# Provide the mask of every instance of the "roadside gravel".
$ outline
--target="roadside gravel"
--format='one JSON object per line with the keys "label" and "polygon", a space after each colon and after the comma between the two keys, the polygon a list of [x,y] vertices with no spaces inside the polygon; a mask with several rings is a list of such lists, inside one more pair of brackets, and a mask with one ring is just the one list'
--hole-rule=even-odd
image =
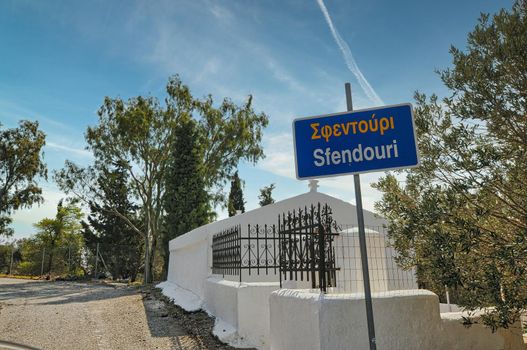
{"label": "roadside gravel", "polygon": [[34,281],[0,278],[0,340],[24,344],[41,349],[75,349],[84,350],[99,349],[104,350],[113,349],[234,349],[222,343],[210,333],[214,321],[203,312],[189,314],[164,299],[156,289],[146,289],[121,285],[108,285],[96,283]]}

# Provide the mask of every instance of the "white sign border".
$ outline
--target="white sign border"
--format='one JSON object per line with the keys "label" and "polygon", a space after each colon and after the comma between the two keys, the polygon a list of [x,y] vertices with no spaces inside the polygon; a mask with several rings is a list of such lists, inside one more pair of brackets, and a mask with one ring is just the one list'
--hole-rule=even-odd
{"label": "white sign border", "polygon": [[[363,109],[341,112],[315,116],[301,117],[297,118],[292,121],[294,157],[295,171],[296,180],[306,180],[324,178],[344,176],[353,175],[376,172],[385,172],[391,170],[410,169],[419,166],[421,162],[417,143],[417,139],[413,109],[412,103],[402,103],[400,104],[388,105]],[[374,111],[389,108],[400,107],[403,106],[409,106],[412,123],[412,128],[417,161],[417,163],[413,165],[389,168],[377,169],[354,172],[334,174],[314,176],[304,177],[299,177],[298,172],[297,150],[296,145],[296,134],[295,125],[296,121],[330,117],[361,112]]]}

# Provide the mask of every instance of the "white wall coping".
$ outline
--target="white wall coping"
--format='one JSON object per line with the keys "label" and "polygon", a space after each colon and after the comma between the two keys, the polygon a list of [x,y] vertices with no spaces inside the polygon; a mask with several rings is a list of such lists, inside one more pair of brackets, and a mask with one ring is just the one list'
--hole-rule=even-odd
{"label": "white wall coping", "polygon": [[[193,244],[206,239],[211,235],[216,233],[224,229],[240,224],[247,225],[249,222],[254,224],[262,222],[262,218],[272,217],[272,221],[266,224],[273,224],[278,218],[278,214],[316,203],[329,204],[335,212],[336,207],[343,208],[349,213],[349,218],[350,222],[338,222],[338,224],[346,225],[353,222],[356,215],[356,207],[349,203],[339,199],[320,192],[308,192],[300,195],[288,198],[263,207],[257,208],[235,216],[227,218],[199,227],[180,236],[169,242],[170,251]],[[387,223],[385,219],[370,211],[364,209],[364,216],[366,225],[373,226],[382,226]]]}
{"label": "white wall coping", "polygon": [[[330,300],[342,299],[355,300],[360,300],[365,298],[364,293],[347,293],[325,294],[315,289],[282,289],[272,293],[282,297],[293,297],[301,299],[312,299],[321,300],[325,299]],[[398,297],[409,297],[413,298],[417,296],[436,296],[436,294],[428,290],[420,289],[413,290],[400,290],[372,293],[372,298],[379,299],[384,299]]]}
{"label": "white wall coping", "polygon": [[242,282],[227,280],[223,279],[221,276],[217,275],[216,276],[212,276],[206,279],[209,281],[217,284],[233,288],[237,288],[258,287],[275,287],[280,285],[280,283],[278,282]]}
{"label": "white wall coping", "polygon": [[465,317],[469,317],[475,319],[477,319],[486,314],[494,309],[494,308],[490,307],[492,308],[486,308],[478,309],[470,311],[466,311],[462,310],[463,311],[445,312],[441,313],[441,318],[445,320],[460,320],[464,318]]}

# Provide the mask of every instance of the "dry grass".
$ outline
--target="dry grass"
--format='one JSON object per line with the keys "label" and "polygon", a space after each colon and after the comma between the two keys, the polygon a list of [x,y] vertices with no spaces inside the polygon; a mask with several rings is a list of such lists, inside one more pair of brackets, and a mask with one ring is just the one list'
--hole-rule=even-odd
{"label": "dry grass", "polygon": [[38,280],[42,278],[39,276],[34,276],[20,275],[16,275],[0,274],[0,278],[8,278],[19,279],[23,279]]}

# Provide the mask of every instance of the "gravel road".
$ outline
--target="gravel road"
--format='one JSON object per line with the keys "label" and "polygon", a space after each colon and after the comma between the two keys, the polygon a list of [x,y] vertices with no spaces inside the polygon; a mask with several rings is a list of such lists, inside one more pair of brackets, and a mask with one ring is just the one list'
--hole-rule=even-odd
{"label": "gravel road", "polygon": [[170,312],[174,307],[157,298],[149,292],[133,287],[87,283],[21,280],[0,278],[0,340],[19,343],[42,349],[102,349],[230,349],[211,336],[208,330],[200,330],[203,335],[184,325],[193,323],[184,318],[196,316]]}

